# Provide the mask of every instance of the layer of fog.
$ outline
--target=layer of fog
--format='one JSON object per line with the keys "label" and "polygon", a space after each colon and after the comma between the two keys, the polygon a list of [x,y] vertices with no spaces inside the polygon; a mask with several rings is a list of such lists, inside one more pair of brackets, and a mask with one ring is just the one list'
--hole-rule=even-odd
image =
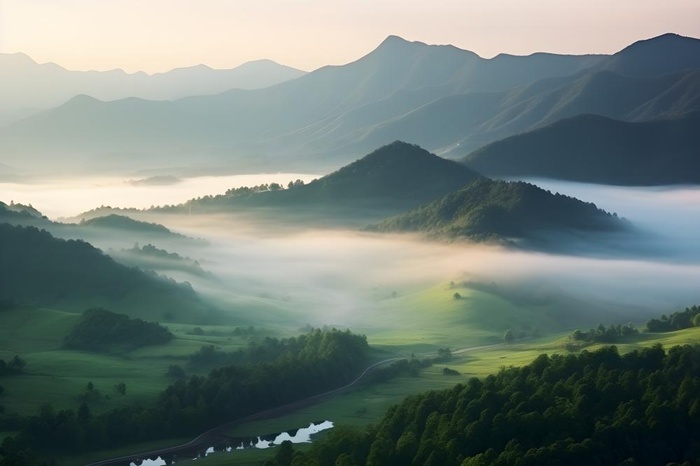
{"label": "layer of fog", "polygon": [[631,320],[641,322],[650,316],[669,312],[700,302],[700,264],[686,261],[675,263],[670,259],[581,257],[527,252],[461,242],[448,244],[428,241],[417,236],[372,234],[343,230],[305,230],[275,229],[266,223],[256,225],[247,218],[229,215],[212,217],[188,218],[162,217],[158,219],[185,233],[207,237],[211,246],[188,255],[199,260],[203,268],[219,277],[218,284],[189,277],[196,289],[211,294],[255,297],[277,303],[299,323],[324,324],[366,328],[380,322],[385,326],[389,317],[399,329],[411,323],[401,321],[401,309],[388,310],[390,297],[418,294],[435,287],[444,289],[443,298],[453,294],[447,287],[448,282],[496,284],[500,290],[521,295],[529,293],[553,297],[562,314],[573,312],[590,312],[591,325],[601,319],[601,311],[609,310],[608,323]]}
{"label": "layer of fog", "polygon": [[30,182],[0,182],[0,200],[8,204],[12,201],[26,205],[30,204],[52,219],[74,216],[97,207],[104,206],[141,209],[153,206],[179,204],[193,198],[209,195],[223,194],[227,189],[245,186],[254,186],[262,184],[278,183],[286,186],[291,181],[300,179],[306,182],[318,177],[318,175],[291,173],[251,174],[219,176],[202,176],[181,178],[168,184],[148,183],[147,179],[119,177],[104,177],[96,178],[88,177],[42,180],[35,179]]}
{"label": "layer of fog", "polygon": [[700,188],[695,186],[627,187],[597,185],[541,179],[528,180],[545,189],[575,197],[582,200],[595,203],[598,207],[628,219],[645,234],[630,245],[630,249],[636,249],[639,254],[645,254],[663,260],[700,263],[700,243],[697,239],[700,232]]}
{"label": "layer of fog", "polygon": [[[236,314],[244,314],[267,325],[281,319],[293,325],[337,325],[364,330],[375,325],[400,327],[430,325],[430,303],[426,304],[424,320],[412,322],[416,313],[404,318],[402,299],[392,301],[392,296],[418,296],[422,293],[438,287],[440,299],[450,299],[449,282],[495,284],[510,297],[531,294],[553,298],[552,303],[561,314],[579,312],[584,320],[590,312],[590,324],[635,321],[700,303],[700,249],[696,240],[700,227],[700,190],[694,188],[652,189],[604,187],[567,183],[537,182],[547,189],[573,195],[628,219],[648,233],[633,246],[644,249],[637,254],[588,257],[528,252],[460,242],[448,244],[413,236],[374,234],[338,229],[316,229],[301,225],[280,224],[241,214],[182,216],[142,213],[136,218],[161,223],[177,232],[209,241],[206,245],[175,239],[169,241],[153,238],[153,245],[195,260],[216,279],[169,268],[153,260],[153,268],[180,281],[190,281],[195,289]],[[134,236],[118,234],[90,238],[100,248],[126,249],[134,246]],[[133,205],[133,198],[104,200],[105,204]],[[103,202],[91,196],[85,210]],[[33,201],[34,207],[46,211],[48,205]],[[224,191],[208,184],[210,194]],[[139,202],[151,204],[159,201],[143,198]],[[67,209],[59,203],[49,209]],[[274,181],[267,174],[260,182]],[[83,209],[72,207],[70,213]],[[129,184],[123,190],[135,189]]]}

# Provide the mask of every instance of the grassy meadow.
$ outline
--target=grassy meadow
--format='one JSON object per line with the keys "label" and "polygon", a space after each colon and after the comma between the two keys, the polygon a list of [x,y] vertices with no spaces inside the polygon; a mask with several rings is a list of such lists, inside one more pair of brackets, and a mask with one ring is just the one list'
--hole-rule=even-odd
{"label": "grassy meadow", "polygon": [[[421,370],[417,376],[402,375],[383,382],[362,384],[351,390],[277,418],[238,425],[230,429],[231,436],[256,436],[304,427],[313,421],[331,420],[338,426],[362,426],[377,422],[389,407],[410,395],[430,390],[449,388],[472,377],[483,377],[504,367],[525,365],[543,353],[566,353],[571,331],[569,315],[563,314],[557,303],[545,300],[521,302],[493,292],[460,285],[442,283],[433,287],[376,299],[372,320],[366,327],[352,328],[352,332],[365,333],[372,348],[371,359],[378,360],[400,357],[431,357],[440,348],[451,348],[453,359]],[[16,353],[28,363],[23,374],[2,378],[4,392],[0,398],[7,411],[27,415],[36,414],[42,404],[49,403],[56,409],[75,409],[86,399],[94,413],[132,404],[147,404],[175,380],[165,375],[170,365],[178,364],[189,374],[207,372],[189,365],[189,357],[204,345],[214,345],[228,352],[244,347],[257,338],[290,336],[300,332],[299,327],[257,328],[247,333],[233,326],[165,324],[175,336],[169,343],[120,352],[97,353],[64,349],[64,338],[79,319],[78,314],[47,308],[22,307],[0,312],[0,357],[9,361]],[[700,342],[700,327],[661,335],[643,333],[617,345],[621,353],[660,343],[664,346]],[[59,458],[59,464],[72,464],[180,443],[186,439],[172,440],[132,446],[112,451],[93,452],[82,457]],[[235,454],[235,464],[260,463],[273,454],[274,449],[269,451],[255,450],[216,455],[197,460],[197,464],[230,464]],[[523,338],[508,344],[503,342],[504,331],[509,329]],[[86,398],[86,387],[91,381],[100,395]],[[126,384],[126,395],[118,394],[114,387],[121,382]],[[460,375],[443,375],[444,367],[458,371]],[[583,349],[592,350],[603,345],[591,344]]]}

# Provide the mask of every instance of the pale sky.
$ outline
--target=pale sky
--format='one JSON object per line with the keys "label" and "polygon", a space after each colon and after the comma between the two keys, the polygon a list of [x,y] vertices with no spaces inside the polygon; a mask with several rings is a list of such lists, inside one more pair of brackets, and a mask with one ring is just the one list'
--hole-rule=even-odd
{"label": "pale sky", "polygon": [[669,32],[700,38],[700,0],[583,0],[575,2],[568,0],[437,0],[429,1],[407,0],[0,0],[0,53],[23,52],[42,63],[51,61],[73,70],[121,68],[130,72],[141,70],[151,73],[203,63],[215,68],[231,68],[247,61],[266,58],[304,70],[312,70],[327,64],[345,64],[367,54],[390,34],[432,44],[451,44],[489,58],[501,52],[521,55],[541,51],[560,53],[613,53],[635,41]]}

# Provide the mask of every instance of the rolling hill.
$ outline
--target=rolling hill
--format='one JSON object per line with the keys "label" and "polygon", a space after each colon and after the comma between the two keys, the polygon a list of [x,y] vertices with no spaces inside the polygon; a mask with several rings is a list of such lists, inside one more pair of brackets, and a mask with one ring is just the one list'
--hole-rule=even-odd
{"label": "rolling hill", "polygon": [[576,236],[597,232],[601,233],[620,232],[629,228],[627,222],[599,209],[593,204],[583,202],[577,199],[543,190],[529,183],[497,181],[481,178],[453,193],[409,212],[398,215],[370,228],[374,231],[389,232],[421,232],[437,237],[452,238],[463,237],[475,240],[488,240],[536,243],[543,239],[542,234],[566,234]]}
{"label": "rolling hill", "polygon": [[82,220],[79,225],[82,227],[93,228],[119,230],[126,232],[168,236],[172,236],[184,238],[184,236],[173,232],[164,226],[159,224],[146,222],[133,219],[123,215],[112,214],[104,216],[91,218]]}
{"label": "rolling hill", "polygon": [[504,139],[491,144],[467,156],[463,161],[468,166],[489,176],[517,178],[540,177],[604,184],[631,185],[700,184],[700,112],[692,112],[681,117],[644,122],[625,122],[594,115],[583,115],[558,121],[543,128]]}
{"label": "rolling hill", "polygon": [[206,322],[215,316],[216,312],[208,308],[188,284],[181,284],[119,264],[88,243],[81,241],[57,239],[47,232],[33,227],[12,226],[0,222],[0,242],[3,246],[0,250],[0,299],[8,299],[36,306],[49,306],[74,312],[81,312],[89,307],[104,306],[133,316],[158,320],[192,322]]}

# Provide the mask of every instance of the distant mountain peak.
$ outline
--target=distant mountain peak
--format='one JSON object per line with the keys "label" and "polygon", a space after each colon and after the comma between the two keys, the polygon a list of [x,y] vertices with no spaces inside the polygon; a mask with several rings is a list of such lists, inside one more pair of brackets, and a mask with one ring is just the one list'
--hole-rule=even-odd
{"label": "distant mountain peak", "polygon": [[395,35],[390,35],[380,43],[380,45],[374,50],[394,50],[414,48],[424,48],[452,50],[462,53],[472,54],[478,57],[478,55],[473,52],[459,48],[450,44],[441,45],[433,44],[429,44],[419,41],[410,41],[399,36]]}
{"label": "distant mountain peak", "polygon": [[388,35],[380,45],[380,47],[385,46],[403,44],[409,44],[414,43],[396,35]]}
{"label": "distant mountain peak", "polygon": [[652,38],[638,41],[619,51],[602,64],[605,68],[611,69],[621,75],[643,77],[658,76],[700,67],[700,39],[682,36],[674,33],[668,33]]}
{"label": "distant mountain peak", "polygon": [[34,65],[39,64],[28,55],[21,52],[17,52],[15,53],[0,54],[0,62],[4,62],[11,66]]}
{"label": "distant mountain peak", "polygon": [[104,102],[96,98],[86,94],[77,94],[67,102],[66,105],[76,105],[87,104],[99,103]]}
{"label": "distant mountain peak", "polygon": [[637,41],[618,52],[614,55],[622,55],[634,51],[646,48],[667,47],[683,46],[684,44],[688,46],[696,46],[700,45],[700,39],[684,36],[674,33],[666,33],[661,35],[650,38]]}

